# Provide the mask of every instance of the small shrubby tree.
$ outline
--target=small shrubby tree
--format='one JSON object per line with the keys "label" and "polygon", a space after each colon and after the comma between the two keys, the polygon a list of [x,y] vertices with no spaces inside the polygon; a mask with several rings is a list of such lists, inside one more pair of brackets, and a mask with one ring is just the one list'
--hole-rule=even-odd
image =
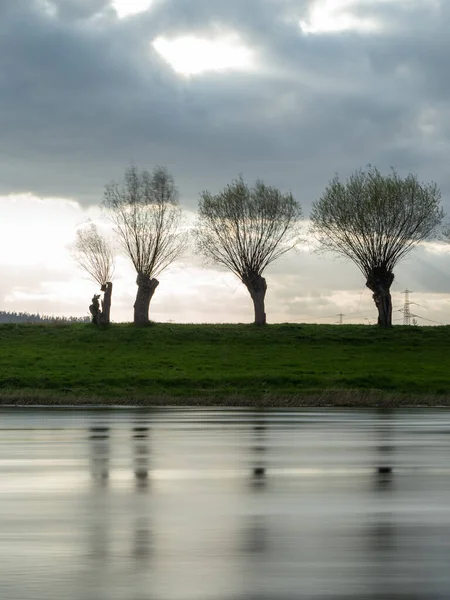
{"label": "small shrubby tree", "polygon": [[91,224],[88,228],[78,229],[73,255],[80,268],[87,272],[92,279],[99,284],[101,290],[104,294],[101,304],[101,309],[98,301],[101,295],[94,295],[90,309],[92,317],[92,321],[97,324],[109,324],[112,292],[112,279],[114,272],[114,254],[110,243],[99,234],[95,225]]}
{"label": "small shrubby tree", "polygon": [[430,236],[442,221],[443,213],[440,203],[440,193],[435,183],[422,184],[411,174],[403,179],[393,170],[385,177],[376,168],[369,165],[368,171],[358,170],[343,183],[336,174],[321,198],[313,203],[311,215],[312,232],[319,241],[322,247],[350,259],[355,263],[366,278],[366,285],[373,293],[373,298],[378,310],[378,325],[386,327],[392,325],[392,304],[390,290],[394,277],[394,267],[416,245]]}
{"label": "small shrubby tree", "polygon": [[291,194],[283,194],[278,190],[265,184],[258,179],[251,189],[240,177],[227,186],[223,191],[216,195],[206,191],[201,194],[198,217],[194,232],[198,251],[211,263],[224,266],[236,274],[248,289],[254,305],[255,323],[261,325],[266,324],[265,301],[267,286],[263,273],[267,266],[296,245],[300,239],[300,221],[302,216],[301,207]]}
{"label": "small shrubby tree", "polygon": [[182,230],[182,212],[179,204],[178,195],[173,178],[164,167],[158,167],[151,173],[145,170],[140,171],[133,166],[126,170],[123,184],[112,183],[106,186],[104,195],[103,206],[112,222],[120,244],[127,257],[131,260],[137,274],[136,283],[138,287],[134,308],[134,323],[145,324],[149,322],[149,307],[151,299],[159,283],[157,277],[183,253],[187,239],[187,233]]}

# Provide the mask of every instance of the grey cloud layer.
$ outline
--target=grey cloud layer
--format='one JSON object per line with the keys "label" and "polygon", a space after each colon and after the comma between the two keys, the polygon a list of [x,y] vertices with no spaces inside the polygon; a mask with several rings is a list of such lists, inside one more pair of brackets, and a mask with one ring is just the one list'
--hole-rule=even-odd
{"label": "grey cloud layer", "polygon": [[[427,2],[365,3],[358,12],[376,19],[385,27],[379,33],[303,35],[297,23],[307,15],[308,2],[284,0],[156,0],[150,11],[119,21],[107,0],[52,0],[58,15],[50,16],[42,0],[0,0],[0,159],[2,167],[0,193],[29,190],[39,194],[72,197],[87,205],[100,201],[105,183],[120,176],[130,160],[145,167],[165,163],[174,172],[186,205],[195,207],[198,192],[205,188],[217,189],[241,171],[248,179],[259,176],[285,189],[291,189],[307,208],[336,171],[346,174],[369,161],[385,168],[392,164],[403,172],[416,171],[423,179],[436,179],[445,194],[450,190],[450,177],[446,164],[449,145],[449,118],[447,65],[445,59],[450,53],[448,4]],[[189,80],[179,79],[150,46],[149,41],[160,35],[173,36],[190,32],[207,34],[217,27],[237,31],[258,56],[262,70],[251,73],[210,74]]]}

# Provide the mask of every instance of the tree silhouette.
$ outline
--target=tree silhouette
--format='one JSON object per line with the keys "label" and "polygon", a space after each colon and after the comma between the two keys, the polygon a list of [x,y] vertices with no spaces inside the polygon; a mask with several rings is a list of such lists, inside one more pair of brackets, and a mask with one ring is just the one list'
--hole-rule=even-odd
{"label": "tree silhouette", "polygon": [[265,184],[258,179],[250,189],[240,177],[227,186],[223,191],[216,195],[206,191],[201,194],[198,219],[194,232],[198,251],[212,263],[224,266],[237,275],[248,289],[254,304],[255,323],[261,325],[266,323],[265,300],[267,285],[263,273],[267,266],[296,245],[300,237],[301,207],[291,194],[283,194],[278,190]]}
{"label": "tree silhouette", "polygon": [[435,183],[422,184],[411,174],[403,179],[392,169],[390,174],[383,176],[378,169],[369,165],[368,171],[358,170],[342,183],[337,175],[333,179],[320,199],[313,203],[311,215],[312,231],[324,249],[329,250],[350,259],[355,263],[366,278],[366,285],[373,293],[373,298],[378,310],[378,324],[385,327],[392,325],[392,304],[390,290],[394,277],[394,267],[420,242],[428,238],[442,221],[443,213],[440,203],[440,193]]}
{"label": "tree silhouette", "polygon": [[114,271],[114,257],[111,244],[99,234],[95,225],[91,223],[89,227],[77,230],[77,236],[73,255],[80,268],[87,272],[94,281],[98,283],[104,295],[101,308],[93,317],[93,321],[97,323],[109,324],[110,320],[110,312],[112,292],[112,279]]}
{"label": "tree silhouette", "polygon": [[122,248],[136,270],[138,289],[134,306],[134,323],[145,324],[149,322],[149,307],[151,299],[159,283],[157,277],[182,254],[186,244],[186,234],[182,229],[182,214],[173,177],[169,173],[165,167],[156,167],[151,174],[147,170],[140,171],[133,166],[126,170],[123,184],[112,183],[106,186],[103,205],[113,223]]}

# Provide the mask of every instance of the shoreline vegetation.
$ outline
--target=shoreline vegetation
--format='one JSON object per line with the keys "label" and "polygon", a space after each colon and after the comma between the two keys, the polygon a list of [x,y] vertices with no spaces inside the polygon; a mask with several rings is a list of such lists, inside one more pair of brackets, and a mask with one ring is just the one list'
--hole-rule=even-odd
{"label": "shoreline vegetation", "polygon": [[450,407],[450,326],[427,327],[401,326],[386,329],[365,325],[333,325],[283,324],[260,327],[245,324],[195,325],[165,323],[139,327],[128,324],[114,324],[102,327],[78,324],[0,324],[0,406],[49,406],[53,407],[124,406],[311,407]]}
{"label": "shoreline vegetation", "polygon": [[0,408],[34,408],[75,409],[163,408],[201,408],[229,408],[244,409],[248,408],[265,409],[283,409],[308,408],[315,409],[332,408],[341,409],[358,408],[365,409],[426,408],[450,408],[450,396],[443,397],[430,395],[424,396],[396,395],[382,392],[362,393],[356,390],[347,391],[333,390],[316,395],[282,396],[263,396],[259,398],[238,395],[220,398],[211,396],[193,397],[171,396],[125,397],[114,399],[97,396],[75,396],[71,394],[45,394],[39,391],[25,390],[20,392],[0,393]]}

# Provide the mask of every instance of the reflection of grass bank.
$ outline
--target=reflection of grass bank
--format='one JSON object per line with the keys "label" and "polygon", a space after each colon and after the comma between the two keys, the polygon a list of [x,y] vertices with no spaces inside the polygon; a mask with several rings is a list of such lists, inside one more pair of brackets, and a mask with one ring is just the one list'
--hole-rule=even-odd
{"label": "reflection of grass bank", "polygon": [[450,327],[396,327],[388,331],[369,326],[275,325],[259,328],[249,325],[186,325],[160,324],[145,328],[136,328],[131,325],[114,325],[102,331],[86,324],[62,325],[0,325],[0,399],[13,401],[19,397],[25,404],[34,398],[43,401],[60,397],[65,404],[76,398],[81,402],[97,402],[101,399],[114,403],[149,401],[161,403],[200,403],[288,405],[371,405],[381,401],[394,405],[399,403],[450,404]]}

